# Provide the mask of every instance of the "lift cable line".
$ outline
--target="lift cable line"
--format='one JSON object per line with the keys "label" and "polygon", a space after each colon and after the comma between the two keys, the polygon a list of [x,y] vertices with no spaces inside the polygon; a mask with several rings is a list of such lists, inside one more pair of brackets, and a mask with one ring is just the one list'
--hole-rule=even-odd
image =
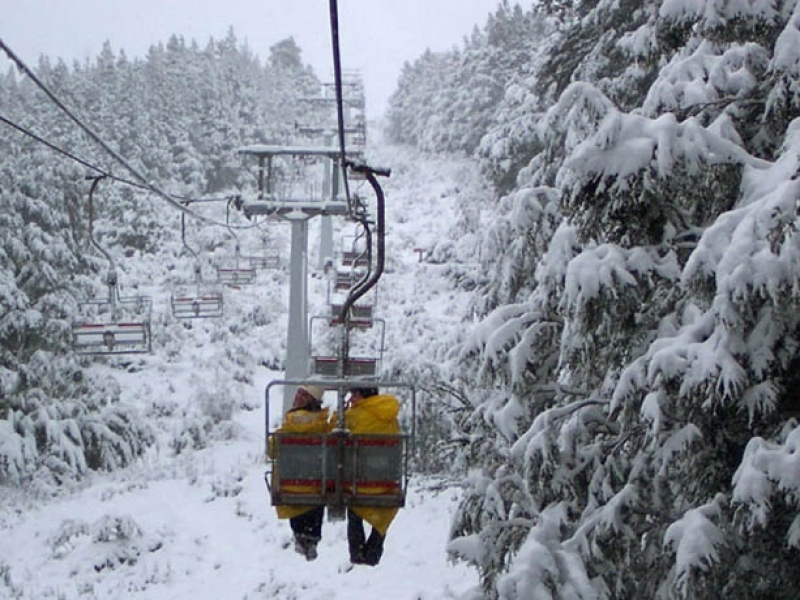
{"label": "lift cable line", "polygon": [[[119,176],[71,153],[24,127],[14,122],[0,114],[0,122],[44,145],[54,151],[95,172],[99,176],[145,191],[152,191],[149,186]],[[199,198],[163,193],[167,196],[186,205],[197,203],[209,203],[235,200],[237,196],[230,196]],[[201,220],[222,227],[223,223],[203,218],[192,210],[188,209],[183,212]],[[253,225],[230,225],[235,229],[246,230],[258,226],[258,223]]]}
{"label": "lift cable line", "polygon": [[74,155],[50,142],[40,136],[8,119],[0,114],[0,122],[5,124],[23,134],[46,146],[52,150],[74,161],[104,177],[136,187],[142,187],[141,184],[115,176],[111,173],[79,157]]}
{"label": "lift cable line", "polygon": [[[35,141],[93,171],[99,176],[148,192],[152,191],[149,186],[116,175],[111,172],[67,151],[37,134],[0,114],[0,122],[8,126],[22,134],[29,137]],[[197,203],[209,203],[227,201],[237,198],[235,196],[213,197],[199,198],[163,193],[167,196],[186,205]],[[192,210],[188,209],[183,212],[201,220],[222,227],[223,223],[203,218]],[[255,225],[231,225],[236,229],[251,229]]]}
{"label": "lift cable line", "polygon": [[[187,198],[176,199],[176,197],[165,192],[149,181],[123,157],[102,140],[95,132],[80,119],[60,100],[49,89],[23,61],[0,39],[0,47],[17,67],[21,71],[65,114],[98,145],[137,179],[140,183],[131,182],[112,176],[101,169],[75,157],[69,156],[88,167],[108,177],[146,190],[160,197],[176,208],[203,222],[214,225],[221,226],[225,224],[190,210],[182,201],[191,200]],[[3,118],[3,121],[27,135],[33,135]],[[43,142],[49,147],[62,153],[66,153],[36,136],[37,140]]]}
{"label": "lift cable line", "polygon": [[335,94],[336,100],[338,133],[338,137],[340,153],[340,160],[343,176],[343,184],[348,207],[352,212],[351,199],[348,180],[346,175],[347,159],[345,141],[345,125],[342,80],[342,73],[340,51],[338,16],[338,4],[337,0],[329,0],[329,7],[334,73]]}

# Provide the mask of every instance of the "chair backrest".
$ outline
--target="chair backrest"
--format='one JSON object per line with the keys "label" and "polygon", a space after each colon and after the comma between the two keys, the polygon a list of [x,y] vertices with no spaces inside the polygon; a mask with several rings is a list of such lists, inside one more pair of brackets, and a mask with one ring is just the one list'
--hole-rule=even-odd
{"label": "chair backrest", "polygon": [[404,461],[405,441],[402,435],[375,435],[361,434],[345,439],[343,486],[345,495],[349,498],[349,503],[355,505],[369,505],[373,504],[399,506],[403,505],[405,459]]}
{"label": "chair backrest", "polygon": [[223,315],[223,298],[221,293],[217,292],[205,292],[198,295],[173,295],[171,298],[171,303],[173,315],[177,318],[196,318],[219,317]]}
{"label": "chair backrest", "polygon": [[151,340],[149,322],[132,322],[130,323],[87,323],[74,326],[72,331],[73,349],[80,354],[107,354],[146,353],[151,351]]}
{"label": "chair backrest", "polygon": [[217,268],[218,282],[224,284],[244,285],[253,283],[256,278],[256,271],[252,268]]}
{"label": "chair backrest", "polygon": [[[407,454],[406,435],[352,434],[348,435],[284,433],[271,433],[273,462],[271,481],[272,505],[295,505],[334,504],[340,501],[346,505],[369,506],[403,506],[405,502]],[[341,463],[341,472],[336,466]]]}
{"label": "chair backrest", "polygon": [[[350,357],[344,365],[344,376],[349,377],[372,377],[376,376],[378,369],[378,359],[371,357]],[[336,377],[338,374],[338,357],[332,356],[314,356],[312,359],[313,374],[325,377]]]}

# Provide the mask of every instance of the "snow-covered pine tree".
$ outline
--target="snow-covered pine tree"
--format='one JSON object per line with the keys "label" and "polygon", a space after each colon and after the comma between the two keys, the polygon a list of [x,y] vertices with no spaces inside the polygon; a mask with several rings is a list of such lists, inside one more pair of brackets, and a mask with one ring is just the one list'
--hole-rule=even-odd
{"label": "snow-covered pine tree", "polygon": [[[82,300],[105,296],[104,277],[107,261],[87,249],[86,168],[11,128],[0,140],[0,263],[0,484],[36,483],[46,487],[79,477],[91,470],[121,468],[137,458],[154,440],[152,429],[121,398],[121,387],[112,379],[99,378],[70,349],[70,326]],[[63,61],[41,57],[36,73],[49,89],[113,148],[167,191],[200,196],[207,191],[234,190],[241,175],[234,149],[247,143],[264,142],[287,124],[268,120],[267,101],[279,84],[287,98],[306,98],[313,73],[302,68],[303,81],[274,82],[247,49],[239,47],[233,31],[222,43],[211,42],[205,51],[177,36],[151,48],[147,58],[131,61],[105,44],[96,60],[68,67]],[[96,196],[95,235],[118,260],[122,287],[137,285],[125,278],[125,258],[144,259],[161,249],[163,240],[179,236],[173,208],[139,189],[104,181]],[[4,117],[74,155],[117,174],[129,175],[96,145],[26,78],[12,72],[0,78],[0,94]]]}
{"label": "snow-covered pine tree", "polygon": [[[797,71],[795,5],[689,5],[679,2],[623,7],[602,2],[588,9],[563,39],[561,54],[537,73],[552,73],[563,91],[548,115],[569,115],[576,126],[560,137],[557,121],[533,130],[542,149],[516,179],[520,188],[551,183],[560,193],[561,233],[572,233],[569,255],[560,233],[554,235],[533,277],[514,286],[531,295],[519,306],[503,306],[496,277],[486,301],[499,305],[475,331],[465,351],[502,371],[491,380],[496,388],[472,409],[475,437],[481,440],[483,472],[466,494],[451,548],[481,568],[485,595],[506,598],[712,598],[791,597],[795,588],[798,533],[797,479],[793,475],[797,425],[793,370],[797,364],[797,266],[796,111],[792,93]],[[519,318],[542,304],[540,277],[547,270],[564,291],[554,313],[560,321],[556,366],[547,374],[540,359],[520,361],[551,317]],[[497,263],[531,257],[509,242]],[[543,406],[539,393],[548,387],[554,391]],[[587,25],[603,35],[578,35]],[[531,514],[528,524],[514,516]],[[516,488],[501,493],[511,480]],[[632,76],[639,87],[624,83]]]}

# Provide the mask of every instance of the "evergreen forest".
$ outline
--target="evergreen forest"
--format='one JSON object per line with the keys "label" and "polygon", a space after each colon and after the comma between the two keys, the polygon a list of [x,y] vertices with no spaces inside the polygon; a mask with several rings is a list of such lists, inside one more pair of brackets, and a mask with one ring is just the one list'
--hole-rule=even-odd
{"label": "evergreen forest", "polygon": [[[430,460],[420,470],[459,473],[465,489],[451,528],[450,555],[477,568],[482,583],[476,599],[794,598],[800,583],[800,399],[800,235],[798,231],[800,130],[800,2],[547,0],[528,8],[504,0],[450,52],[427,52],[404,66],[382,124],[387,142],[426,156],[470,158],[486,184],[481,194],[463,198],[453,236],[427,249],[427,261],[448,266],[452,287],[472,295],[463,326],[443,340],[421,339],[419,355],[393,367],[426,382],[431,405],[419,407]],[[142,456],[155,437],[147,422],[120,401],[119,383],[96,375],[70,348],[69,329],[81,297],[102,294],[103,260],[87,249],[84,166],[64,154],[71,153],[112,174],[120,169],[19,72],[0,75],[0,117],[57,145],[59,153],[20,131],[6,130],[0,141],[0,441],[0,485],[33,488],[43,494],[89,472],[124,468]],[[291,38],[275,45],[262,61],[231,33],[202,47],[175,37],[134,61],[106,46],[93,62],[70,65],[42,57],[35,74],[135,167],[176,197],[233,193],[245,184],[234,150],[244,144],[286,141],[313,110],[299,100],[317,93],[320,83]],[[166,239],[175,240],[174,211],[141,186],[110,185],[95,231],[111,247],[137,257],[157,257]],[[224,240],[210,233],[203,245],[211,250]]]}

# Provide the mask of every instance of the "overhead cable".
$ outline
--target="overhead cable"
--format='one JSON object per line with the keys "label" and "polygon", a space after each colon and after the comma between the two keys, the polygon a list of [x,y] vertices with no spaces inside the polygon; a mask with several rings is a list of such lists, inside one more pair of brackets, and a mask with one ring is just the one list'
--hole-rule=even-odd
{"label": "overhead cable", "polygon": [[[131,165],[120,155],[109,146],[90,128],[85,124],[66,107],[16,54],[0,39],[0,47],[25,75],[30,78],[39,89],[81,129],[96,143],[142,183],[138,184],[131,182],[126,182],[151,192],[165,200],[171,205],[201,221],[215,225],[224,226],[225,224],[204,216],[187,208],[187,204],[177,200],[148,181],[146,177]],[[105,172],[93,166],[89,167],[105,174]],[[84,161],[74,157],[78,162],[87,166]],[[47,143],[48,146],[55,150],[55,147]]]}
{"label": "overhead cable", "polygon": [[343,99],[342,76],[339,36],[338,11],[338,5],[337,0],[329,0],[329,5],[334,71],[334,79],[337,113],[338,135],[340,154],[340,160],[343,177],[344,188],[348,209],[352,212],[351,200],[347,172],[347,162],[345,140],[345,125]]}

